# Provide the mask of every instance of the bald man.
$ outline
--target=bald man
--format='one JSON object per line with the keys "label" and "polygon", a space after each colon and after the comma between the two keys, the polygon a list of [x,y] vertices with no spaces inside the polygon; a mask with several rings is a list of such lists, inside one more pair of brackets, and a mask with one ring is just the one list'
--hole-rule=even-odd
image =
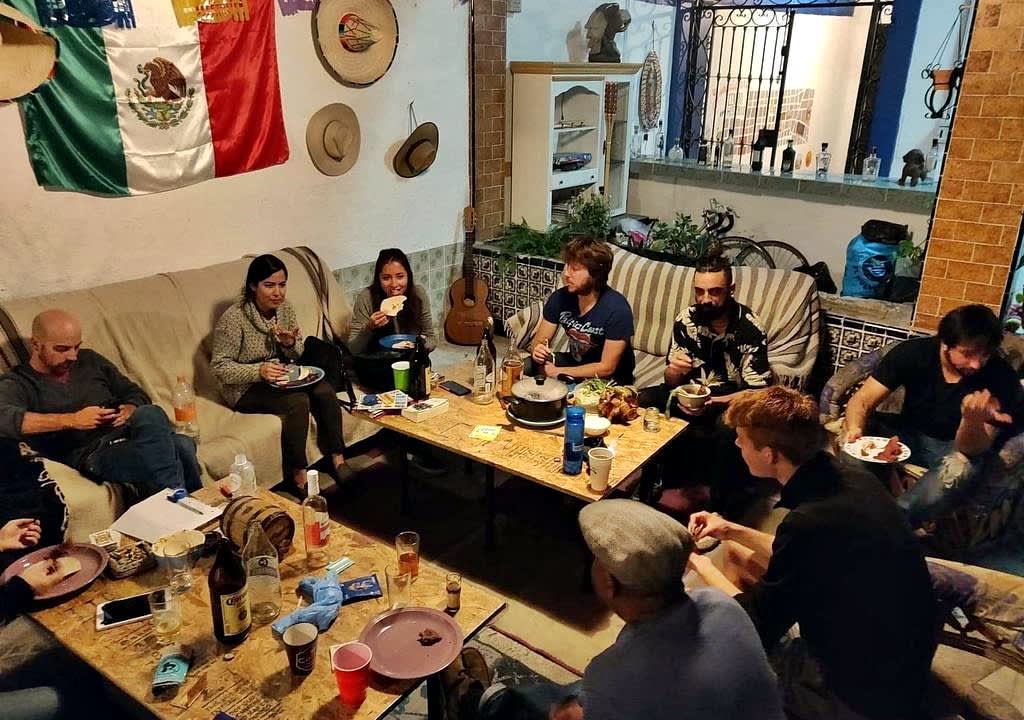
{"label": "bald man", "polygon": [[151,404],[148,395],[100,354],[82,347],[82,328],[75,315],[53,308],[39,314],[32,323],[32,354],[29,362],[0,377],[0,437],[23,440],[44,456],[75,468],[94,480],[106,480],[125,486],[129,504],[162,488],[183,487],[193,491],[202,485],[194,441],[176,433],[163,410]]}

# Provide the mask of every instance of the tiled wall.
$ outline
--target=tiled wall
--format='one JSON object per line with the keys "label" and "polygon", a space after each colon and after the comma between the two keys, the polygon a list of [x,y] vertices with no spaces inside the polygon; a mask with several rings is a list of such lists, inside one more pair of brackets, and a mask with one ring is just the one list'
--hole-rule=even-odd
{"label": "tiled wall", "polygon": [[[436,326],[443,324],[448,288],[453,281],[462,276],[462,265],[464,246],[461,242],[410,253],[408,255],[414,278],[417,285],[427,290]],[[370,262],[334,270],[334,276],[352,304],[361,291],[371,283],[374,266],[374,262]]]}
{"label": "tiled wall", "polygon": [[513,263],[505,262],[496,251],[486,247],[474,246],[474,270],[486,281],[489,289],[487,305],[495,322],[497,334],[504,335],[504,320],[536,301],[543,301],[556,289],[561,286],[561,273],[564,263],[560,260],[535,257],[524,257]]}
{"label": "tiled wall", "polygon": [[827,348],[829,364],[833,373],[853,360],[896,341],[904,340],[915,334],[908,329],[882,325],[826,312],[825,319],[827,331]]}
{"label": "tiled wall", "polygon": [[942,315],[966,303],[984,303],[998,312],[1006,286],[1024,203],[1024,8],[1024,1],[980,0],[975,24],[935,214],[914,325],[921,330],[935,330]]}

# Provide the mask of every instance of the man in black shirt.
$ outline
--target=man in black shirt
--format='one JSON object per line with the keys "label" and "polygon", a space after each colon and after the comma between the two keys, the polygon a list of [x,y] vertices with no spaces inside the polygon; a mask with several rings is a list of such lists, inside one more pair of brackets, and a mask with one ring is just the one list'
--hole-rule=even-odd
{"label": "man in black shirt", "polygon": [[[698,264],[694,277],[694,304],[684,308],[674,322],[671,342],[667,354],[663,385],[646,389],[641,396],[641,405],[655,405],[664,410],[668,405],[669,391],[685,383],[700,383],[710,388],[711,396],[701,410],[691,410],[677,400],[671,407],[672,412],[685,418],[689,425],[686,432],[674,444],[667,463],[673,470],[666,474],[663,486],[669,488],[695,480],[709,482],[711,507],[730,516],[742,514],[746,499],[744,490],[754,488],[734,444],[735,432],[723,424],[721,419],[732,398],[741,390],[766,388],[773,382],[767,351],[767,337],[762,323],[753,311],[736,300],[731,265],[721,257]],[[671,490],[662,494],[664,505],[673,505]]]}
{"label": "man in black shirt", "polygon": [[148,395],[99,353],[82,348],[81,326],[74,316],[62,310],[47,310],[36,317],[32,326],[32,354],[29,362],[0,377],[0,438],[25,441],[42,455],[75,468],[92,478],[108,480],[128,487],[138,499],[164,488],[185,486],[190,491],[202,486],[194,440],[177,434],[163,410],[151,404]]}
{"label": "man in black shirt", "polygon": [[790,509],[774,536],[701,512],[691,516],[690,531],[698,539],[711,536],[745,552],[752,566],[766,567],[762,579],[744,593],[704,556],[691,556],[690,566],[710,585],[736,597],[749,613],[766,648],[771,650],[794,624],[799,624],[800,639],[786,638],[772,659],[776,662],[788,714],[802,718],[869,718],[873,720],[901,720],[919,717],[935,648],[935,608],[929,575],[919,545],[900,510],[873,476],[851,468],[841,468],[823,450],[823,434],[814,400],[791,389],[773,387],[758,393],[744,393],[732,401],[725,420],[736,429],[743,458],[755,476],[772,478],[782,485],[780,506]]}
{"label": "man in black shirt", "polygon": [[[972,458],[984,455],[1004,433],[999,428],[1009,428],[1024,407],[1024,393],[1014,371],[998,354],[1002,333],[999,320],[989,308],[981,305],[968,305],[952,311],[941,320],[936,337],[910,339],[891,349],[882,359],[877,368],[848,403],[846,417],[846,440],[850,442],[862,436],[866,430],[889,436],[896,435],[910,448],[912,461],[930,470],[899,502],[906,510],[913,524],[940,517],[956,505],[965,488],[961,486],[945,487],[938,470],[943,458],[954,449]],[[897,416],[873,416],[874,409],[899,386],[906,390],[902,412]],[[979,432],[987,424],[994,432]],[[968,406],[978,409],[969,415]]]}

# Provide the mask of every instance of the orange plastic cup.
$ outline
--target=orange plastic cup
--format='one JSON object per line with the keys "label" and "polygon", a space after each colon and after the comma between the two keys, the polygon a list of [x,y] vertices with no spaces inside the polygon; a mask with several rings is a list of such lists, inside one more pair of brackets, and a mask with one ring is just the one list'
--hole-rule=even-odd
{"label": "orange plastic cup", "polygon": [[370,671],[369,666],[372,659],[372,651],[370,647],[362,643],[354,641],[331,647],[331,661],[338,687],[339,697],[343,705],[350,707],[358,707],[365,700],[369,681]]}

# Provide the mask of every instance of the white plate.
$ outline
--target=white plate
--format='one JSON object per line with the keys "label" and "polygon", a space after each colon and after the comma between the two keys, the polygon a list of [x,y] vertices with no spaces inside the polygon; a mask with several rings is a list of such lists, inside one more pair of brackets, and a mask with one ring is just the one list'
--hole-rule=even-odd
{"label": "white plate", "polygon": [[[864,436],[853,442],[844,444],[843,449],[847,454],[861,461],[882,464],[892,464],[887,461],[877,459],[875,456],[883,451],[890,438],[875,436]],[[911,456],[910,448],[901,442],[900,447],[901,451],[895,462],[904,462]],[[869,445],[874,445],[871,449],[867,450],[867,455],[862,454],[862,450]]]}

